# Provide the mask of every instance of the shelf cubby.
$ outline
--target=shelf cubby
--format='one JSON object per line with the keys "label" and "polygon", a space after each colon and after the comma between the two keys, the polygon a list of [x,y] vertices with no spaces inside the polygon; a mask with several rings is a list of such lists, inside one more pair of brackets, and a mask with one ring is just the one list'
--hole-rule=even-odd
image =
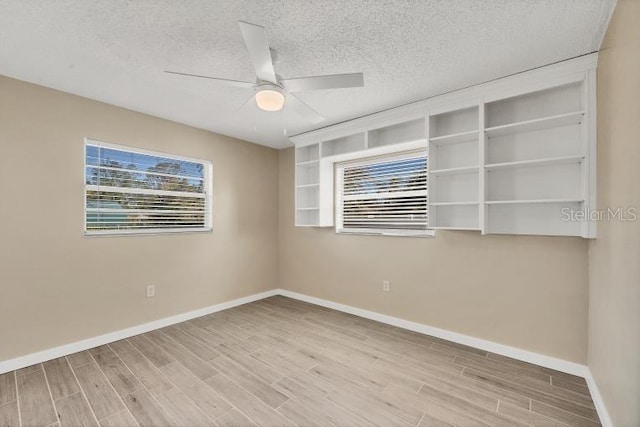
{"label": "shelf cubby", "polygon": [[471,132],[478,130],[478,106],[474,106],[453,111],[438,114],[430,116],[430,122],[429,126],[430,132],[429,138],[434,142],[450,140],[463,142],[467,137],[471,138]]}
{"label": "shelf cubby", "polygon": [[296,182],[296,186],[314,185],[319,184],[319,165],[317,161],[296,165],[296,171],[295,175]]}
{"label": "shelf cubby", "polygon": [[296,164],[307,164],[312,163],[319,160],[319,150],[320,144],[312,144],[307,146],[297,147],[296,150]]}
{"label": "shelf cubby", "polygon": [[469,174],[462,174],[436,175],[430,177],[429,185],[430,191],[429,196],[432,204],[443,203],[459,203],[478,202],[478,174],[467,173]]}
{"label": "shelf cubby", "polygon": [[487,193],[487,200],[537,200],[560,199],[581,199],[581,189],[582,185],[580,163],[572,164],[554,164],[539,166],[512,168],[501,168],[488,171],[486,177]]}
{"label": "shelf cubby", "polygon": [[431,205],[429,213],[429,226],[436,229],[459,230],[479,230],[478,208],[477,203],[468,205]]}
{"label": "shelf cubby", "polygon": [[303,187],[297,187],[296,190],[297,210],[302,208],[306,209],[319,207],[319,191],[318,187],[312,186],[307,186]]}
{"label": "shelf cubby", "polygon": [[[582,85],[577,82],[494,101],[486,104],[486,131],[501,132],[500,128],[507,132],[514,131],[522,132],[534,130],[539,126],[546,128],[558,126],[564,121],[568,124],[575,120],[581,120],[583,114]],[[521,128],[516,130],[511,128]]]}
{"label": "shelf cubby", "polygon": [[419,119],[413,120],[392,125],[368,131],[368,145],[367,143],[368,148],[373,148],[404,143],[414,141],[423,140],[426,138],[425,133],[425,121],[424,117]]}
{"label": "shelf cubby", "polygon": [[307,209],[301,208],[303,209],[296,209],[296,213],[295,224],[297,226],[318,226],[319,220],[319,209]]}
{"label": "shelf cubby", "polygon": [[521,203],[493,204],[488,204],[488,218],[487,233],[500,234],[558,235],[571,236],[581,236],[581,222],[569,220],[567,214],[569,210],[580,210],[584,204],[579,201],[559,201],[553,202],[549,201],[542,203],[535,201],[529,201]]}
{"label": "shelf cubby", "polygon": [[321,157],[327,157],[359,151],[366,149],[366,132],[360,132],[355,134],[354,134],[331,140],[321,142]]}

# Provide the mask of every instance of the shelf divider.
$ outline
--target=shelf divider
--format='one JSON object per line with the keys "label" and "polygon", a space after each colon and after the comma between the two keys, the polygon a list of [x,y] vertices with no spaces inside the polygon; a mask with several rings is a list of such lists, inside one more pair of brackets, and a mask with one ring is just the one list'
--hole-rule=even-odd
{"label": "shelf divider", "polygon": [[551,165],[572,164],[576,164],[580,163],[585,159],[585,155],[578,155],[574,156],[567,156],[546,158],[529,160],[488,164],[484,168],[489,171],[499,169],[505,169],[523,167],[531,167]]}
{"label": "shelf divider", "polygon": [[516,133],[530,132],[543,129],[547,129],[555,127],[578,124],[582,122],[585,112],[582,111],[573,112],[535,119],[486,128],[485,131],[489,137],[501,136]]}
{"label": "shelf divider", "polygon": [[501,200],[485,201],[486,204],[491,205],[521,204],[551,204],[574,203],[580,203],[584,202],[584,199],[539,199],[519,200],[513,199],[515,200]]}
{"label": "shelf divider", "polygon": [[478,129],[475,130],[455,133],[447,135],[433,137],[429,139],[431,143],[433,143],[436,145],[448,144],[452,144],[466,142],[471,142],[477,139],[478,135]]}
{"label": "shelf divider", "polygon": [[458,174],[462,174],[477,173],[479,168],[476,166],[471,166],[469,167],[461,167],[442,169],[436,170],[432,170],[429,172],[431,175],[438,176]]}

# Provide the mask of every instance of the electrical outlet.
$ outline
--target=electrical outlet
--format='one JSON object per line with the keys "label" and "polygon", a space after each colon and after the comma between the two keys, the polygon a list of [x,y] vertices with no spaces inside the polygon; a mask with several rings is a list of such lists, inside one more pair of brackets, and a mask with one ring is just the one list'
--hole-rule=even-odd
{"label": "electrical outlet", "polygon": [[154,297],[155,295],[156,289],[155,285],[148,285],[146,288],[146,297],[149,298]]}
{"label": "electrical outlet", "polygon": [[386,280],[385,279],[382,283],[382,290],[386,292],[390,292],[390,281]]}

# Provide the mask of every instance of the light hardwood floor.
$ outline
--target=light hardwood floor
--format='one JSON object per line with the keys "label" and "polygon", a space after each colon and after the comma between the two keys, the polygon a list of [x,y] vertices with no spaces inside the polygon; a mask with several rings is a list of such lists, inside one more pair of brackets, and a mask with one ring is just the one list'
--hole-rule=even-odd
{"label": "light hardwood floor", "polygon": [[342,313],[282,297],[273,297],[13,372],[0,375],[0,426],[158,426],[171,425],[194,426],[282,426],[286,425],[393,426],[483,426],[487,425],[590,426],[600,425],[585,382],[581,378]]}

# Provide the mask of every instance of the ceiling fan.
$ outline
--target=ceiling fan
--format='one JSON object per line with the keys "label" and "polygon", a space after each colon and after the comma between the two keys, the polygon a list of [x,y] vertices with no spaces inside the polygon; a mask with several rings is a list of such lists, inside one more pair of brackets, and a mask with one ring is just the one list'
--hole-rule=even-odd
{"label": "ceiling fan", "polygon": [[273,62],[272,53],[267,40],[265,28],[261,26],[239,20],[239,26],[249,53],[250,58],[256,72],[256,82],[247,82],[173,71],[164,71],[166,73],[184,76],[208,79],[234,86],[255,90],[252,96],[258,108],[264,111],[280,111],[286,106],[314,124],[321,122],[324,118],[312,108],[292,93],[311,90],[343,88],[360,87],[364,86],[363,73],[339,74],[307,77],[284,79],[275,73]]}

